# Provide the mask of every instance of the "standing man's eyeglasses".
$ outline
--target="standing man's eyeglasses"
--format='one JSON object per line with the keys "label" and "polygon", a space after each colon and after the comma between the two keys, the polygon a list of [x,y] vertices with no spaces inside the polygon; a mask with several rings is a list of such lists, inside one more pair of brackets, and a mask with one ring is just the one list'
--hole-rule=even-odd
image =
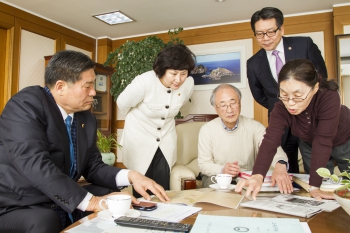
{"label": "standing man's eyeglasses", "polygon": [[275,30],[271,30],[264,33],[265,32],[255,32],[255,37],[258,39],[262,39],[266,34],[268,37],[272,37],[276,35],[276,32],[280,29],[279,27]]}

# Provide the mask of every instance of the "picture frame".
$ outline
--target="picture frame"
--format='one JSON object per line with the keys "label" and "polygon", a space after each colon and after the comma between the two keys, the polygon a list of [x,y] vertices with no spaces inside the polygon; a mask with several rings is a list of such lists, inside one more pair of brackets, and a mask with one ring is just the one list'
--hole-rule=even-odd
{"label": "picture frame", "polygon": [[97,91],[106,92],[107,90],[107,76],[104,74],[96,74],[95,89]]}
{"label": "picture frame", "polygon": [[245,45],[237,46],[231,41],[227,41],[225,42],[219,42],[203,44],[193,45],[187,46],[196,56],[196,66],[190,75],[194,78],[195,84],[194,90],[211,90],[223,83],[231,84],[238,88],[244,88],[247,86],[246,67]]}

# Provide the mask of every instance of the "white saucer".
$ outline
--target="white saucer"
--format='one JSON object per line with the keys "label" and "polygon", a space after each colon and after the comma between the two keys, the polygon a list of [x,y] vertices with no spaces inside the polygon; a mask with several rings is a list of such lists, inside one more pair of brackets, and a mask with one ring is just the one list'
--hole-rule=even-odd
{"label": "white saucer", "polygon": [[236,185],[232,185],[231,183],[227,189],[224,189],[220,188],[218,184],[210,184],[209,187],[215,189],[217,191],[221,191],[228,192],[234,189]]}
{"label": "white saucer", "polygon": [[[111,213],[107,210],[103,210],[99,212],[98,212],[97,216],[103,219],[109,220],[113,220],[121,216],[115,216],[113,217]],[[124,216],[130,217],[137,217],[141,216],[141,212],[137,210],[133,209],[129,209],[126,213],[127,214]]]}

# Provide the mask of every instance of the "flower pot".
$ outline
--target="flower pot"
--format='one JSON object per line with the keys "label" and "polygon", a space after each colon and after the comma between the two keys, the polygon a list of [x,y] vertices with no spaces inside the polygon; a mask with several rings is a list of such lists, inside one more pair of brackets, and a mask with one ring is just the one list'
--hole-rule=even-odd
{"label": "flower pot", "polygon": [[346,186],[342,186],[334,191],[334,195],[336,200],[346,212],[350,215],[350,191]]}
{"label": "flower pot", "polygon": [[111,152],[109,153],[101,153],[102,157],[102,161],[107,164],[111,166],[113,166],[115,162],[115,154]]}

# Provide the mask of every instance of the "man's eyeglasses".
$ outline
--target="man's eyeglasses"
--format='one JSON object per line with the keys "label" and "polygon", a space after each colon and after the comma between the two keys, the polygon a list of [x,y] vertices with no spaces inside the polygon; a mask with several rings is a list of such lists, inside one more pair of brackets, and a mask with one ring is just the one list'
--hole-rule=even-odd
{"label": "man's eyeglasses", "polygon": [[272,30],[265,32],[267,33],[261,32],[255,32],[255,37],[258,39],[262,39],[264,36],[265,35],[269,36],[267,37],[272,37],[276,35],[276,32],[280,29],[279,26],[276,30]]}
{"label": "man's eyeglasses", "polygon": [[236,109],[238,107],[239,103],[237,102],[233,103],[231,103],[227,105],[225,104],[224,106],[224,104],[217,106],[216,107],[220,109],[220,110],[224,112],[227,111],[228,107],[230,107],[232,109]]}
{"label": "man's eyeglasses", "polygon": [[287,102],[291,100],[296,103],[299,102],[301,102],[305,100],[311,92],[313,89],[312,87],[311,89],[308,94],[307,94],[305,98],[301,98],[299,97],[295,98],[281,97],[280,95],[276,96],[281,100],[285,102]]}

